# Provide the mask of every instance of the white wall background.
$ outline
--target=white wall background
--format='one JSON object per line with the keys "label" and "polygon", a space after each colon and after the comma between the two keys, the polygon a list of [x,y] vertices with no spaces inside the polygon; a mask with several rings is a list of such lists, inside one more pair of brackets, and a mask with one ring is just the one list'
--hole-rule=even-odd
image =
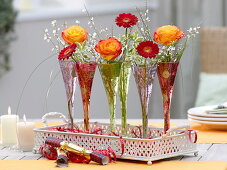
{"label": "white wall background", "polygon": [[[13,68],[0,79],[0,113],[5,114],[9,105],[12,107],[12,112],[15,113],[21,91],[29,75],[32,71],[39,63],[50,55],[51,55],[51,44],[47,44],[43,39],[43,32],[45,28],[50,28],[50,20],[57,19],[62,25],[65,20],[69,25],[74,24],[76,20],[80,20],[82,25],[87,26],[87,16],[79,10],[73,11],[72,10],[66,11],[62,9],[57,12],[55,10],[49,11],[47,9],[43,11],[26,12],[20,15],[15,29],[17,37],[16,41],[13,42],[10,50],[11,52],[11,67]],[[59,74],[52,87],[47,102],[47,109],[45,106],[45,100],[46,94],[50,81],[50,72],[53,71],[53,75],[59,71],[57,60],[57,56],[54,56],[39,67],[32,77],[27,86],[24,93],[20,107],[19,114],[21,118],[23,114],[26,114],[28,118],[40,118],[45,113],[51,111],[58,111],[67,114],[65,92],[61,74]],[[124,6],[118,4],[98,6],[93,3],[88,7],[90,12],[94,14],[95,20],[97,26],[102,25],[111,28],[112,25],[115,25],[114,20],[119,12],[129,12],[138,4],[142,7],[145,5],[140,3],[133,4],[128,2],[124,4]],[[95,77],[91,101],[91,118],[108,118],[108,108],[105,93],[100,75],[97,69]],[[140,117],[140,108],[139,101],[133,77],[131,80],[131,85],[129,95],[129,117],[131,118]],[[82,117],[82,106],[79,88],[77,85],[75,101],[75,107],[76,117]],[[116,29],[116,32],[123,32],[123,29]],[[155,25],[155,19],[152,15],[153,24]],[[91,8],[93,4],[95,8]]]}
{"label": "white wall background", "polygon": [[[29,75],[37,65],[51,54],[51,45],[46,43],[43,39],[43,32],[45,28],[50,28],[50,24],[51,20],[57,19],[59,24],[65,21],[69,24],[75,24],[75,20],[80,20],[82,25],[86,27],[87,23],[87,17],[81,11],[81,0],[71,0],[72,4],[66,8],[50,5],[54,0],[44,0],[46,7],[33,8],[33,10],[21,13],[18,19],[15,30],[18,39],[11,44],[11,65],[12,69],[2,77],[0,79],[0,114],[6,114],[9,104],[12,108],[13,113],[15,113],[21,91]],[[28,118],[39,118],[45,113],[51,111],[57,111],[67,114],[66,104],[66,100],[63,82],[60,73],[55,81],[51,89],[47,103],[47,109],[45,106],[45,100],[46,94],[50,81],[50,72],[53,71],[54,76],[59,70],[57,59],[55,55],[39,67],[32,77],[25,90],[20,107],[19,116],[26,114]],[[187,114],[186,110],[194,105],[198,83],[198,55],[190,48],[182,60],[181,69],[178,74],[176,84],[174,91],[172,113],[172,118],[185,118]],[[195,26],[200,22],[197,12],[200,7],[200,0],[184,1],[179,0],[177,4],[178,19],[174,18],[172,5],[175,0],[149,0],[149,7],[151,10],[151,26],[153,30],[158,26],[175,23],[176,21],[185,31],[190,25]],[[144,8],[144,0],[86,0],[88,9],[95,18],[96,26],[104,25],[110,28],[114,23],[114,19],[119,13],[128,12],[135,12],[135,6]],[[97,71],[95,77],[91,101],[91,118],[108,118],[108,107],[104,90],[99,72]],[[139,118],[141,117],[139,100],[133,77],[132,75],[130,87],[128,106],[128,118]],[[158,82],[156,78],[154,83],[154,87],[151,104],[151,117],[162,118],[162,101]],[[83,113],[79,88],[77,87],[75,101],[75,106],[76,118],[82,118]],[[115,32],[120,33],[124,30],[116,27]],[[118,106],[117,117],[120,118],[119,104]],[[193,69],[195,65],[196,69]]]}

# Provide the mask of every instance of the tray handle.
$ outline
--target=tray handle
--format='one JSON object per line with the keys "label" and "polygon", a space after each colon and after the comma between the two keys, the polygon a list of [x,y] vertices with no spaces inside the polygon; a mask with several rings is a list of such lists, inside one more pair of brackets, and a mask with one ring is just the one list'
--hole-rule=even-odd
{"label": "tray handle", "polygon": [[48,112],[50,113],[46,113],[43,117],[42,115],[42,123],[44,123],[44,127],[47,127],[48,126],[47,119],[52,118],[58,118],[62,119],[65,123],[68,123],[68,121],[65,116],[66,115],[61,114],[63,113],[57,112]]}
{"label": "tray handle", "polygon": [[169,129],[166,133],[167,134],[163,134],[163,137],[166,137],[170,135],[170,133],[180,129],[185,129],[185,133],[187,133],[190,128],[191,127],[187,124],[181,124],[183,125],[178,125]]}

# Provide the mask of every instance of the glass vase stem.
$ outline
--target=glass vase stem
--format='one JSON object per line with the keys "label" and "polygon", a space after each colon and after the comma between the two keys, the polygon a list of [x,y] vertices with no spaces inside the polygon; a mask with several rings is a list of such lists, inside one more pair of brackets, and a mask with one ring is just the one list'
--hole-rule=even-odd
{"label": "glass vase stem", "polygon": [[131,67],[123,63],[121,69],[120,75],[119,88],[119,94],[121,106],[121,119],[122,131],[122,135],[126,135],[127,133],[127,103],[128,95],[129,83],[131,71]]}
{"label": "glass vase stem", "polygon": [[109,100],[109,107],[110,121],[110,130],[113,132],[115,132],[116,126],[116,115],[115,117],[116,113],[115,115],[116,105],[116,98],[115,97],[113,98],[110,97]]}
{"label": "glass vase stem", "polygon": [[143,134],[143,138],[147,138],[147,134],[148,122],[148,108],[145,108],[147,107],[143,105],[142,107],[141,105],[142,109],[142,120],[143,132],[142,136]]}
{"label": "glass vase stem", "polygon": [[68,104],[68,114],[70,121],[71,128],[73,128],[74,122],[72,113],[73,111],[72,110],[74,109],[74,105],[71,99],[70,101],[69,99]]}

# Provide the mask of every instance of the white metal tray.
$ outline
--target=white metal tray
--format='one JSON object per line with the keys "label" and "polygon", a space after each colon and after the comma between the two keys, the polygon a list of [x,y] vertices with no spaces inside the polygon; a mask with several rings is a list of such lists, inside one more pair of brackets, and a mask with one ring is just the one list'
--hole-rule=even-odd
{"label": "white metal tray", "polygon": [[[148,134],[153,138],[149,139],[135,138],[135,135],[139,136],[141,132],[138,126],[129,125],[127,131],[127,137],[114,136],[80,133],[63,132],[55,131],[50,131],[51,128],[60,127],[65,127],[69,124],[65,124],[63,125],[53,126],[34,129],[35,144],[33,152],[38,153],[41,145],[45,142],[46,138],[50,136],[59,138],[69,142],[73,143],[90,150],[99,150],[106,149],[110,146],[114,151],[118,158],[135,160],[146,161],[151,165],[152,161],[173,157],[190,153],[194,153],[195,156],[197,156],[196,143],[197,135],[195,131],[189,131],[189,125],[182,125],[169,129],[167,133],[163,135],[163,129],[155,127],[148,127]],[[90,129],[93,130],[99,128],[103,129],[105,132],[105,134],[109,134],[109,124],[103,123],[92,122],[90,125]],[[79,129],[83,129],[83,122],[74,123]],[[121,135],[121,126],[117,124],[116,133]],[[46,122],[46,117],[44,117],[44,122]],[[64,116],[60,117],[66,120]],[[122,147],[124,149],[122,152]]]}

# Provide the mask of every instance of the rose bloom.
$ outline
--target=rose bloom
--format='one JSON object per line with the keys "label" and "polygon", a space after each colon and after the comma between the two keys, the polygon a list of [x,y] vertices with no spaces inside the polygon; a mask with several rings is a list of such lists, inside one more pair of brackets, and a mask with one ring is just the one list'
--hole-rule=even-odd
{"label": "rose bloom", "polygon": [[116,58],[121,54],[122,50],[122,44],[116,39],[112,37],[108,38],[109,39],[99,41],[99,42],[95,47],[96,52],[100,53],[100,56],[105,59],[110,61],[115,59]]}
{"label": "rose bloom", "polygon": [[62,38],[69,44],[73,44],[77,42],[78,43],[82,43],[87,40],[88,40],[88,35],[87,30],[79,26],[71,26],[63,30],[62,34]]}
{"label": "rose bloom", "polygon": [[167,25],[165,26],[159,27],[154,34],[154,41],[163,45],[169,45],[174,43],[181,39],[184,35],[184,32],[180,29],[177,27],[173,25]]}

